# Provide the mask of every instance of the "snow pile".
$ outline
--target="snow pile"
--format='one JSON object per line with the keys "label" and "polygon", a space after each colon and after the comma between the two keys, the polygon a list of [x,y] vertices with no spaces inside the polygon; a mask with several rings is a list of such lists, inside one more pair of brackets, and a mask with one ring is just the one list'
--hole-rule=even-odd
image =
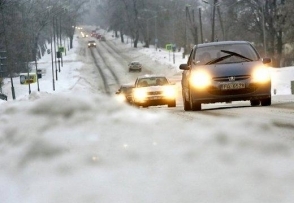
{"label": "snow pile", "polygon": [[293,199],[294,157],[292,144],[275,135],[277,131],[274,121],[268,123],[254,120],[227,118],[217,119],[212,122],[210,118],[196,121],[183,121],[164,113],[152,113],[119,103],[114,98],[103,96],[92,96],[86,93],[82,98],[68,93],[61,94],[36,96],[30,100],[3,104],[0,109],[0,144],[1,148],[0,171],[0,202],[28,202],[32,203],[79,202],[103,202],[107,203],[128,202],[255,202],[289,202]]}

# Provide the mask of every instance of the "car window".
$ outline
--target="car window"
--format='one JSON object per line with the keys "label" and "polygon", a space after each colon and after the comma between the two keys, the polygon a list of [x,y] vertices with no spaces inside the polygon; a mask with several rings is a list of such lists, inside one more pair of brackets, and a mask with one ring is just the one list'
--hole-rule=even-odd
{"label": "car window", "polygon": [[138,86],[140,87],[155,86],[162,85],[166,85],[170,83],[168,82],[167,78],[163,77],[151,77],[149,78],[144,78],[139,80],[138,82]]}
{"label": "car window", "polygon": [[[221,51],[221,50],[225,50],[237,53],[250,59],[254,61],[258,60],[259,56],[255,50],[250,44],[244,43],[240,43],[236,44],[215,45],[214,45],[203,47],[201,47],[197,48],[194,58],[194,59],[198,65],[203,65],[209,61],[207,60],[210,60],[222,57],[228,55],[228,54]],[[244,59],[241,58],[236,56],[233,56],[219,62],[217,63],[227,63],[244,62]]]}

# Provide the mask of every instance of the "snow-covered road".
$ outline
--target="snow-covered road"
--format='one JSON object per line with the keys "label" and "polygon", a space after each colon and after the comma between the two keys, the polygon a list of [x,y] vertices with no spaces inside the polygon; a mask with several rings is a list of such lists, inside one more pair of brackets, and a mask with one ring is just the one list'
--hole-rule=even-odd
{"label": "snow-covered road", "polygon": [[[75,38],[75,50],[70,50],[65,59],[67,61],[59,74],[59,79],[56,83],[56,91],[52,91],[51,60],[43,59],[42,65],[48,71],[40,81],[41,92],[35,91],[36,86],[32,83],[32,94],[27,95],[27,86],[19,85],[19,77],[15,81],[17,100],[0,101],[0,202],[7,203],[177,203],[213,202],[222,203],[292,203],[294,198],[294,155],[293,140],[279,135],[285,129],[292,129],[291,121],[293,114],[292,104],[293,100],[292,94],[277,98],[276,103],[269,107],[214,108],[217,106],[206,106],[210,109],[199,112],[184,112],[180,104],[175,108],[158,107],[143,109],[134,108],[119,102],[112,97],[104,95],[98,71],[86,54],[86,43],[79,44],[79,39]],[[169,66],[157,65],[159,59],[148,58],[139,52],[151,50],[134,49],[114,41],[118,49],[132,58],[140,58],[149,69],[155,72],[169,73],[178,72]],[[121,75],[120,80],[126,82],[136,77],[127,73]],[[9,81],[5,81],[4,91],[9,94],[10,88]],[[117,69],[123,70],[124,65],[117,64]],[[112,40],[111,35],[106,37],[108,41]],[[284,74],[280,80],[285,82]],[[292,72],[287,72],[288,77]],[[277,79],[274,84],[279,84]],[[282,119],[277,122],[276,118]]]}

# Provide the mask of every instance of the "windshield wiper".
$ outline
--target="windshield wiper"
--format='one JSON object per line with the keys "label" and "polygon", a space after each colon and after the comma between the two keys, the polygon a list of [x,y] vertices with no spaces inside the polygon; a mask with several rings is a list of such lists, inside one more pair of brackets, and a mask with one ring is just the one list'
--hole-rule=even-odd
{"label": "windshield wiper", "polygon": [[234,55],[230,54],[228,55],[213,59],[210,61],[206,63],[205,64],[205,65],[209,65],[217,63],[226,59]]}
{"label": "windshield wiper", "polygon": [[248,61],[253,61],[253,60],[242,55],[235,52],[225,50],[221,50],[221,52],[227,53],[228,55],[217,58],[210,61],[205,64],[205,65],[209,65],[217,63],[226,59],[232,56],[236,56],[240,58],[244,59]]}
{"label": "windshield wiper", "polygon": [[235,56],[239,57],[248,61],[253,61],[253,60],[242,55],[235,52],[230,51],[226,50],[221,50],[221,52],[227,53],[232,55]]}

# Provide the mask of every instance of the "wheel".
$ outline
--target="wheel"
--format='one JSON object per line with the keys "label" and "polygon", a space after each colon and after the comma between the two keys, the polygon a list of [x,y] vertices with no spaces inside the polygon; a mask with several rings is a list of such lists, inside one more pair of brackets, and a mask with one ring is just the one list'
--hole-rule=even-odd
{"label": "wheel", "polygon": [[168,103],[168,107],[176,107],[176,101],[174,99],[173,101]]}
{"label": "wheel", "polygon": [[193,101],[193,97],[190,91],[190,99],[189,97],[190,103],[190,107],[192,111],[201,111],[201,103],[199,102],[195,102]]}
{"label": "wheel", "polygon": [[187,111],[191,111],[190,105],[189,101],[186,100],[184,93],[184,92],[182,89],[183,94],[183,96],[182,94],[183,100],[184,110]]}
{"label": "wheel", "polygon": [[271,97],[264,99],[261,100],[261,105],[264,106],[270,106],[271,104]]}
{"label": "wheel", "polygon": [[256,106],[260,105],[260,100],[250,100],[251,107],[252,106]]}

